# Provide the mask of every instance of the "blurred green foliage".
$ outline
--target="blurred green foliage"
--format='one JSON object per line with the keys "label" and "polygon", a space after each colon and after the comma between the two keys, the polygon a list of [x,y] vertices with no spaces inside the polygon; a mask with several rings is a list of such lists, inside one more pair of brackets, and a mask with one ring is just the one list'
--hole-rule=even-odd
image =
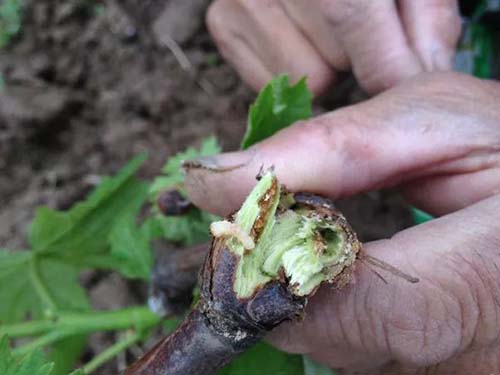
{"label": "blurred green foliage", "polygon": [[22,19],[23,1],[21,0],[0,0],[0,48],[5,47],[11,40],[14,36],[18,34],[21,28]]}

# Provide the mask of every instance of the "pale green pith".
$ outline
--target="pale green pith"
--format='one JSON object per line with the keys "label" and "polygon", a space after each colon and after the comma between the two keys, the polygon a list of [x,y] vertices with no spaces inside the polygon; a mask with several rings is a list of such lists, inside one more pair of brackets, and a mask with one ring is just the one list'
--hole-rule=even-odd
{"label": "pale green pith", "polygon": [[272,171],[268,171],[259,181],[245,201],[240,210],[236,213],[234,222],[246,233],[252,235],[251,231],[260,214],[261,208],[259,204],[263,199],[269,202],[269,211],[262,231],[253,249],[245,249],[237,237],[229,236],[227,240],[229,249],[240,257],[239,263],[234,284],[234,289],[238,297],[243,298],[250,297],[259,286],[279,277],[281,269],[289,281],[289,288],[296,296],[304,296],[309,294],[322,282],[332,277],[331,270],[346,258],[346,254],[344,250],[344,236],[335,223],[329,222],[325,219],[315,215],[312,211],[304,210],[297,212],[290,209],[281,209],[277,211],[281,196],[281,189],[277,183],[278,188],[274,192],[271,188],[276,181],[276,177]]}

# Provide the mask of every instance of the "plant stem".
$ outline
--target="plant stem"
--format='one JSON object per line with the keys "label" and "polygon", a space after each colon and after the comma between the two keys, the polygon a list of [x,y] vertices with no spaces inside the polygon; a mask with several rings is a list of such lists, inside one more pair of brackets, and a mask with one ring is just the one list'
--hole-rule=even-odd
{"label": "plant stem", "polygon": [[45,333],[49,331],[54,327],[55,323],[55,319],[48,319],[42,320],[30,321],[19,323],[4,325],[0,325],[0,336],[6,335],[11,338],[31,336],[36,336]]}
{"label": "plant stem", "polygon": [[220,334],[213,328],[205,315],[196,308],[173,333],[158,343],[153,349],[127,369],[125,375],[215,375],[219,369],[229,362],[245,349],[256,343],[260,336],[259,334],[251,337],[238,344]]}
{"label": "plant stem", "polygon": [[84,365],[82,369],[85,374],[90,374],[105,363],[126,349],[140,340],[142,336],[140,332],[136,331],[131,332],[127,332],[124,338],[120,340],[95,357],[89,362],[85,365]]}
{"label": "plant stem", "polygon": [[[336,210],[332,202],[319,196],[282,191],[274,174],[270,171],[260,176],[260,180],[248,196],[239,211],[224,220],[211,224],[211,231],[214,237],[200,273],[200,298],[194,309],[177,329],[129,367],[126,375],[214,375],[240,353],[254,345],[270,331],[283,322],[303,318],[308,298],[313,295],[320,284],[326,280],[340,289],[350,281],[354,263],[358,258],[362,245],[341,213]],[[270,272],[265,273],[266,266]]]}
{"label": "plant stem", "polygon": [[15,349],[14,352],[15,355],[22,355],[28,353],[33,350],[38,349],[53,343],[69,335],[69,332],[58,331],[50,332],[27,344]]}
{"label": "plant stem", "polygon": [[152,312],[145,306],[139,306],[113,311],[109,311],[99,312],[95,311],[75,313],[71,312],[58,312],[54,318],[0,326],[0,336],[6,335],[12,338],[16,337],[31,336],[56,332],[61,332],[65,335],[86,334],[98,331],[120,330],[133,328],[140,332],[154,326],[160,322],[161,318]]}
{"label": "plant stem", "polygon": [[42,302],[49,311],[52,312],[56,311],[57,307],[55,302],[43,282],[41,278],[40,273],[38,266],[38,261],[35,254],[33,254],[30,260],[30,275],[36,292]]}

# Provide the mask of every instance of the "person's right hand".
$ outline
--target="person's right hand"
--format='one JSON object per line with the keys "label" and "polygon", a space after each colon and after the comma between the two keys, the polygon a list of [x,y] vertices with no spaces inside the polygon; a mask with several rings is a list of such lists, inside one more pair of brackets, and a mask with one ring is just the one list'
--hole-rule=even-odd
{"label": "person's right hand", "polygon": [[207,18],[208,27],[221,53],[236,69],[247,84],[259,91],[275,74],[288,73],[294,81],[307,75],[309,86],[314,93],[321,93],[335,80],[336,72],[352,69],[362,87],[369,93],[377,93],[404,79],[422,71],[438,71],[451,69],[453,56],[461,28],[461,23],[457,0],[215,0],[208,11]]}
{"label": "person's right hand", "polygon": [[[364,251],[421,280],[416,285],[383,273],[387,285],[361,264],[356,270],[354,283],[339,292],[326,285],[311,299],[303,322],[281,325],[270,337],[273,344],[287,351],[307,354],[329,366],[363,374],[392,374],[481,375],[500,374],[500,83],[451,73],[420,75],[367,101],[296,124],[245,151],[219,155],[193,164],[187,171],[186,186],[191,198],[198,206],[218,214],[228,214],[238,208],[254,184],[258,169],[274,166],[278,179],[292,191],[305,191],[338,198],[377,188],[396,186],[418,207],[443,217],[403,231],[389,239],[364,244]],[[243,165],[235,170],[227,167]]]}

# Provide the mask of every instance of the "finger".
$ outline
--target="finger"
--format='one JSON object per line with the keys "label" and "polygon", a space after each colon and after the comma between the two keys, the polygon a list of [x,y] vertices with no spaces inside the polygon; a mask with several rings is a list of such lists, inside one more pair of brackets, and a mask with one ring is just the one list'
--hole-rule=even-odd
{"label": "finger", "polygon": [[317,0],[312,1],[298,0],[281,0],[281,3],[287,14],[300,29],[310,42],[315,46],[318,53],[331,65],[337,70],[346,70],[350,67],[350,63],[346,53],[337,38],[331,25],[327,20],[322,10],[321,2]]}
{"label": "finger", "polygon": [[260,89],[263,85],[262,80],[254,81],[253,77],[257,75],[252,64],[255,59],[247,60],[248,53],[242,53],[242,46],[249,48],[259,61],[259,70],[262,66],[272,75],[288,73],[294,82],[307,75],[309,88],[315,93],[319,93],[325,90],[334,78],[334,73],[328,65],[285,13],[278,0],[267,1],[247,0],[218,0],[213,3],[209,10],[207,17],[207,23],[210,31],[219,47],[223,50],[224,55],[235,67],[241,75],[243,79],[253,87]]}
{"label": "finger", "polygon": [[362,368],[394,361],[415,367],[423,367],[442,362],[467,350],[472,351],[488,347],[500,338],[500,237],[496,225],[500,217],[500,196],[495,196],[459,212],[401,232],[391,239],[367,244],[364,250],[369,254],[383,260],[421,279],[417,284],[412,284],[379,270],[388,283],[382,281],[364,265],[357,267],[355,283],[340,291],[333,290],[327,286],[308,305],[306,319],[302,322],[279,327],[269,338],[280,348],[292,352],[309,353],[333,367],[342,368]]}
{"label": "finger", "polygon": [[220,9],[224,5],[219,1],[215,1],[210,7],[207,13],[207,26],[222,56],[230,63],[237,68],[239,73],[243,80],[255,90],[259,90],[262,87],[273,77],[273,73],[267,68],[246,42],[245,39],[232,37],[228,33],[225,13],[227,9]]}
{"label": "finger", "polygon": [[[410,203],[426,211],[438,216],[443,215],[454,210],[466,207],[471,202],[486,198],[490,195],[500,193],[500,171],[496,165],[491,168],[485,167],[486,169],[475,172],[461,174],[453,176],[438,176],[412,182],[409,186],[405,186],[403,189],[404,194]],[[442,197],[448,197],[444,201]]]}
{"label": "finger", "polygon": [[394,1],[384,0],[380,1],[364,0],[357,1],[341,0],[329,0],[323,2],[325,14],[345,51],[350,59],[353,71],[363,88],[370,93],[377,93],[390,87],[400,80],[414,75],[423,70],[419,60],[410,47],[398,14],[398,10]]}
{"label": "finger", "polygon": [[[448,192],[433,195],[432,200],[441,200],[441,206],[453,211],[494,193],[492,184],[477,184],[474,179],[482,170],[491,170],[493,175],[498,175],[500,132],[500,115],[496,101],[499,92],[488,90],[491,86],[471,77],[451,73],[443,75],[430,75],[428,79],[410,82],[363,103],[324,115],[288,128],[247,151],[219,155],[191,166],[187,171],[186,187],[193,201],[202,208],[222,215],[236,210],[255,183],[255,177],[261,167],[268,168],[273,166],[280,181],[293,191],[306,191],[337,198],[427,177],[467,174],[470,178],[463,180],[463,186],[452,195]],[[243,165],[225,172],[213,172],[214,167],[220,169]],[[470,186],[474,186],[475,194],[466,191]],[[460,202],[458,207],[453,202]]]}
{"label": "finger", "polygon": [[461,20],[457,0],[424,0],[420,1],[408,0],[399,0],[400,10],[403,22],[410,44],[417,53],[426,71],[451,70],[456,47],[461,31]]}

